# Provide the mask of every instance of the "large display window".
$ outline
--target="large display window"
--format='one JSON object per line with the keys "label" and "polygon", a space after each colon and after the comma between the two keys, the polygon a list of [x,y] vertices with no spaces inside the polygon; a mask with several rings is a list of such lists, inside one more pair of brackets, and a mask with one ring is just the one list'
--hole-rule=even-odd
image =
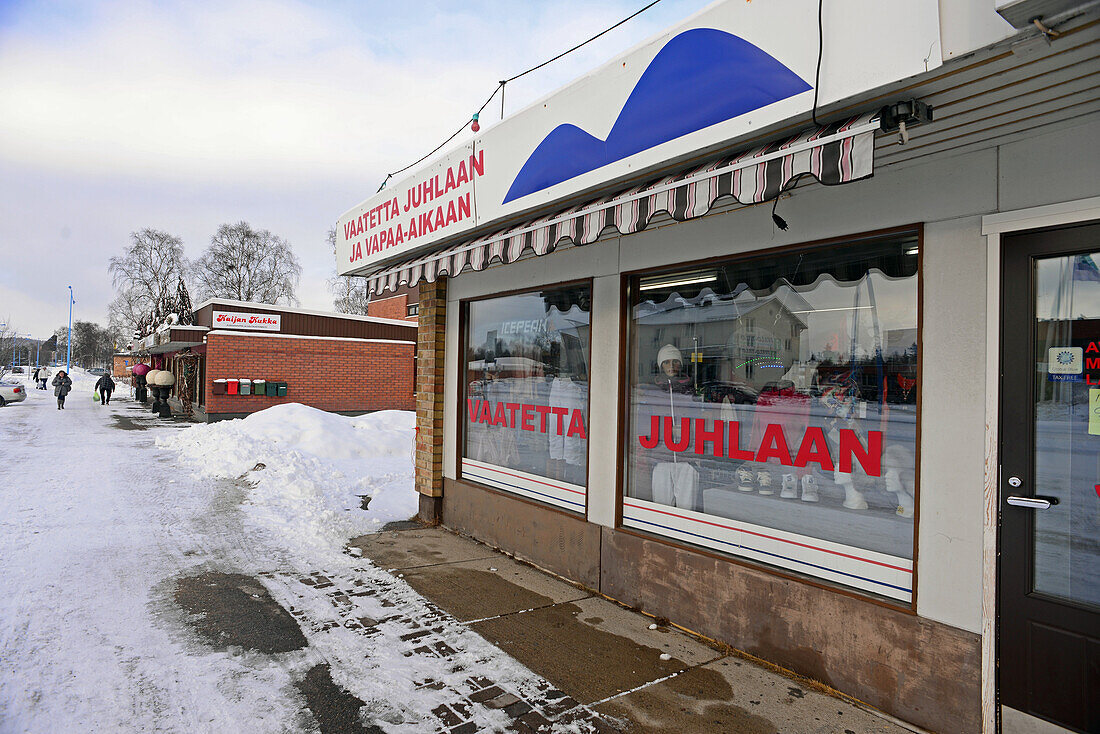
{"label": "large display window", "polygon": [[908,232],[634,277],[629,280],[629,429],[623,507],[623,524],[907,602],[912,600],[919,390],[918,233]]}
{"label": "large display window", "polygon": [[586,509],[589,336],[591,289],[587,283],[496,297],[464,304],[465,354],[464,438],[461,471],[464,478],[583,514]]}

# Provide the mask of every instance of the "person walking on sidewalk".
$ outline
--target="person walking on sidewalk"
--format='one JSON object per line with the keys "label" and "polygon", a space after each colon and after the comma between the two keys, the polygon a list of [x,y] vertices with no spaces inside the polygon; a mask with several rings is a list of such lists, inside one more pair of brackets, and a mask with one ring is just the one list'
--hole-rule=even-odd
{"label": "person walking on sidewalk", "polygon": [[37,382],[36,388],[43,390],[47,390],[47,383],[50,373],[48,366],[41,366],[38,372],[37,378]]}
{"label": "person walking on sidewalk", "polygon": [[101,401],[101,405],[109,404],[111,395],[115,388],[115,383],[109,374],[105,374],[96,382],[95,389],[99,394]]}
{"label": "person walking on sidewalk", "polygon": [[72,388],[72,380],[64,370],[59,370],[52,382],[57,400],[59,410],[64,409],[65,398]]}

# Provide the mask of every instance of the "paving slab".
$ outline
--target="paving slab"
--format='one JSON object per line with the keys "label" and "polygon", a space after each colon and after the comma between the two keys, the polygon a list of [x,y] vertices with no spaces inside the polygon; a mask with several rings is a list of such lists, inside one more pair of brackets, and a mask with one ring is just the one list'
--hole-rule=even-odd
{"label": "paving slab", "polygon": [[907,734],[908,730],[846,701],[818,691],[746,660],[728,657],[686,671],[674,677],[609,700],[592,707],[598,712],[628,723],[623,731],[651,734],[712,734],[716,732],[736,732],[740,734],[776,734],[780,732],[797,732],[801,734]]}
{"label": "paving slab", "polygon": [[444,563],[451,563],[491,557],[501,557],[498,553],[483,545],[440,528],[426,528],[419,530],[402,530],[388,531],[357,537],[348,543],[348,548],[358,548],[364,556],[383,569],[405,569]]}
{"label": "paving slab", "polygon": [[581,703],[591,703],[632,689],[716,658],[718,653],[687,635],[674,630],[648,631],[650,620],[604,599],[593,597],[477,622],[470,625],[477,632]]}
{"label": "paving slab", "polygon": [[458,619],[466,622],[520,612],[557,603],[575,601],[590,597],[590,593],[502,555],[495,555],[490,558],[447,564],[441,564],[405,570],[403,577],[415,590]]}

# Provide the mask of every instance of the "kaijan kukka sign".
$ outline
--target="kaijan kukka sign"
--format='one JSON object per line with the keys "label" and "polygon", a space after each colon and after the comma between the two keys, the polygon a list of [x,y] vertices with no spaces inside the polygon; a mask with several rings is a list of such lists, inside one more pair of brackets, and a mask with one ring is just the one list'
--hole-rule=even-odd
{"label": "kaijan kukka sign", "polygon": [[277,332],[281,330],[281,315],[262,314],[258,313],[213,311],[213,328],[232,328],[256,330],[271,331]]}

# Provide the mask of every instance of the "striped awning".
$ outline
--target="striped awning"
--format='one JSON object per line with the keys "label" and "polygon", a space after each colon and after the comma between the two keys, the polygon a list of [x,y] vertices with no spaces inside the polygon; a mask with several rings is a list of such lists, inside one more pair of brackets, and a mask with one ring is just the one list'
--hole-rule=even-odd
{"label": "striped awning", "polygon": [[529,250],[540,257],[551,252],[565,240],[577,246],[593,243],[609,226],[623,235],[643,231],[657,213],[666,212],[679,222],[703,216],[723,197],[730,197],[746,205],[772,200],[800,176],[809,175],[826,185],[840,185],[872,176],[873,172],[874,133],[878,128],[877,112],[850,118],[731,156],[726,156],[669,176],[483,236],[411,258],[368,276],[370,291],[377,294],[425,281],[432,282],[444,275],[454,277],[466,270],[481,271],[495,262],[512,263]]}

